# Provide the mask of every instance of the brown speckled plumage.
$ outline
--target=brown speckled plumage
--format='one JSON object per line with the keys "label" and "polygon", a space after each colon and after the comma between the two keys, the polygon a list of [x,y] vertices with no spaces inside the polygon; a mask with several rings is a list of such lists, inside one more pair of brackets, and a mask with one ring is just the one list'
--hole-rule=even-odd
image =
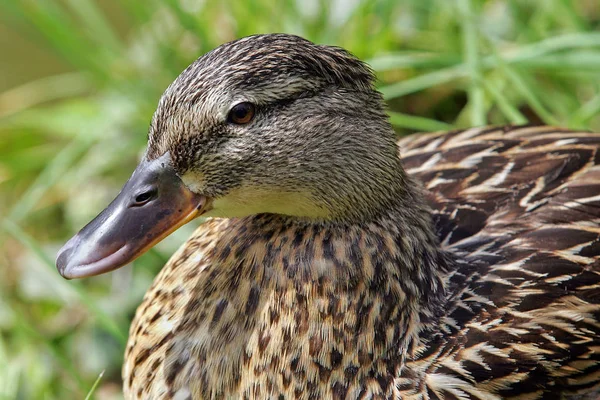
{"label": "brown speckled plumage", "polygon": [[[413,135],[399,141],[401,166],[391,130],[380,109],[380,96],[362,81],[371,75],[340,50],[326,50],[336,56],[319,59],[319,47],[311,44],[309,56],[320,62],[340,63],[334,75],[299,64],[302,74],[295,74],[294,63],[268,79],[299,78],[298,91],[286,92],[285,102],[264,109],[259,148],[246,161],[261,164],[254,168],[233,170],[231,180],[222,181],[212,168],[219,167],[224,135],[193,134],[191,118],[185,119],[181,99],[208,102],[210,81],[185,85],[181,77],[165,94],[151,128],[149,158],[166,152],[189,158],[179,163],[179,174],[205,177],[201,185],[216,197],[253,183],[279,189],[293,181],[299,194],[306,187],[315,206],[328,211],[326,219],[269,213],[207,220],[170,260],[148,292],[132,324],[123,372],[126,399],[503,399],[597,399],[600,386],[600,135],[542,127],[479,128],[447,133]],[[311,147],[282,148],[263,165],[260,155],[279,144],[285,123],[295,123],[284,110],[310,105],[317,99],[333,122],[319,127],[331,137],[340,128],[349,139],[310,139]],[[292,36],[251,37],[261,46],[275,46],[267,64],[247,53],[226,48],[200,61],[200,68],[227,74],[229,66],[213,70],[201,63],[241,62],[233,54],[244,54],[244,71],[252,63],[270,70],[290,43],[301,47],[308,43]],[[343,99],[330,94],[353,89],[348,76],[364,77],[355,89],[358,97]],[[306,161],[301,153],[308,150],[332,155],[329,160]],[[300,137],[313,128],[310,117],[303,114],[302,124],[293,126]],[[305,101],[303,81],[314,91]],[[203,132],[222,129],[213,120]],[[191,67],[183,73],[202,79]],[[258,80],[261,88],[269,88],[269,81]],[[199,153],[196,141],[209,148]],[[343,60],[351,60],[347,76]],[[267,90],[270,96],[279,96],[279,90]],[[331,164],[331,169],[322,173],[319,168]],[[300,179],[293,174],[308,169]],[[277,171],[269,176],[265,165]],[[353,172],[345,176],[343,166]]]}

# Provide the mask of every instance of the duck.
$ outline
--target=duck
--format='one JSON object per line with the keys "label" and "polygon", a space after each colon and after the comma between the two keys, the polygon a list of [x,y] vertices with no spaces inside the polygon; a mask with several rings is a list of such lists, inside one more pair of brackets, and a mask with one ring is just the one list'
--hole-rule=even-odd
{"label": "duck", "polygon": [[409,135],[397,141],[371,68],[347,51],[286,34],[258,34],[223,44],[194,61],[164,92],[150,124],[147,147],[142,160],[113,202],[63,246],[57,257],[57,269],[67,280],[96,275],[124,266],[185,223],[200,216],[207,219],[168,261],[146,294],[131,325],[122,369],[125,399],[195,400],[200,399],[598,399],[600,393],[600,134],[543,126],[498,126]]}

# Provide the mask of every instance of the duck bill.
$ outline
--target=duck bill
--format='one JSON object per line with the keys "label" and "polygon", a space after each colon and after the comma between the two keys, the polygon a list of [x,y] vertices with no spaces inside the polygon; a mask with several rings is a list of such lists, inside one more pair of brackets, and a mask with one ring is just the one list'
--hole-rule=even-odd
{"label": "duck bill", "polygon": [[58,254],[56,262],[58,270],[63,277],[69,279],[92,276],[108,272],[126,265],[144,253],[178,228],[203,213],[209,203],[207,198],[190,191],[183,183],[173,169],[169,153],[151,161],[142,161],[117,196],[109,206],[65,244]]}

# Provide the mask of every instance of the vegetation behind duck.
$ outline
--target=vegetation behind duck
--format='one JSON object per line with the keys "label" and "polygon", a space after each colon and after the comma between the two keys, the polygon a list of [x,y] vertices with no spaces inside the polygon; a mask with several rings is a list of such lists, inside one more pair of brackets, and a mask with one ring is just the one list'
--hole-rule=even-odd
{"label": "vegetation behind duck", "polygon": [[293,35],[256,35],[223,45],[200,58],[181,74],[163,95],[151,125],[145,158],[116,200],[63,248],[56,262],[63,276],[74,278],[105,272],[127,263],[181,224],[200,214],[211,217],[166,265],[147,294],[132,324],[123,372],[127,399],[287,398],[314,399],[324,398],[487,399],[597,398],[600,388],[598,356],[600,305],[598,228],[600,175],[597,158],[600,136],[545,127],[480,128],[443,134],[415,135],[400,141],[401,158],[370,69],[342,49],[316,45]]}

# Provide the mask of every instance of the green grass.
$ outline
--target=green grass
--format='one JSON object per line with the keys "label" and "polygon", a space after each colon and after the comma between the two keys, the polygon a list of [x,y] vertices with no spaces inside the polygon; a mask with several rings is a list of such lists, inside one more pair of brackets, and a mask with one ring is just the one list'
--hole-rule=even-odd
{"label": "green grass", "polygon": [[153,276],[194,227],[186,227],[129,267],[105,276],[75,282],[62,280],[55,270],[54,259],[57,248],[109,202],[133,169],[144,146],[149,121],[162,91],[191,61],[220,43],[253,33],[286,32],[299,34],[317,42],[343,46],[370,63],[378,74],[378,85],[389,104],[391,120],[399,135],[493,123],[544,123],[580,129],[600,130],[600,8],[596,1],[538,0],[363,0],[348,9],[326,0],[303,1],[237,0],[219,2],[176,0],[9,0],[0,2],[0,22],[16,39],[28,42],[31,52],[11,46],[11,39],[0,43],[4,60],[11,60],[12,70],[3,70],[16,84],[8,84],[0,94],[0,273],[0,399],[120,399],[120,368],[129,322]]}

